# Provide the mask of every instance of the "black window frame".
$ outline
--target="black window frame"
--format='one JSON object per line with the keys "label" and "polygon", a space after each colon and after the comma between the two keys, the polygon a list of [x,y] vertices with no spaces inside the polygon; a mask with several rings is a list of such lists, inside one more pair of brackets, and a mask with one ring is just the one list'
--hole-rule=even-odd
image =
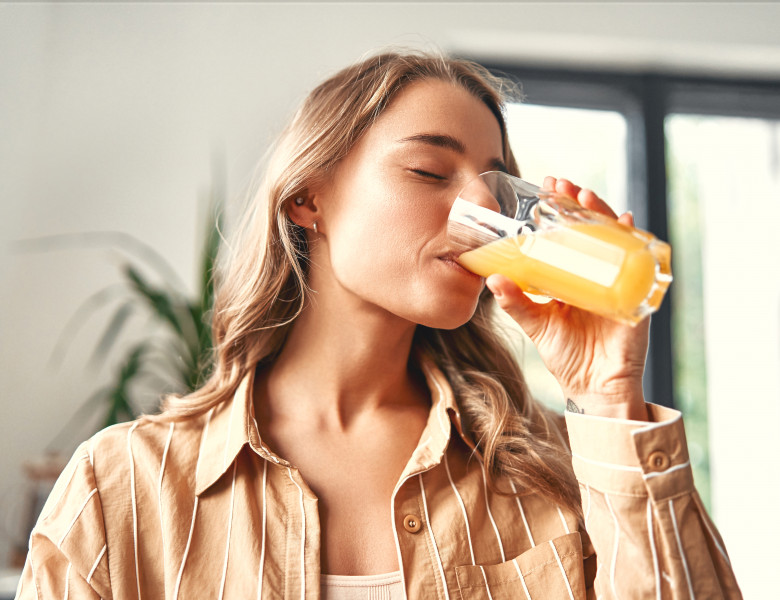
{"label": "black window frame", "polygon": [[[780,119],[780,80],[752,78],[731,78],[673,73],[536,67],[496,62],[482,62],[489,70],[518,84],[525,96],[525,103],[560,107],[611,110],[624,114],[627,128],[628,207],[633,213],[638,226],[648,230],[661,239],[669,241],[665,123],[666,117],[672,114],[688,114]],[[663,304],[651,321],[650,345],[644,383],[645,396],[649,401],[674,408],[674,349],[672,341],[672,298],[675,290],[672,285]]]}

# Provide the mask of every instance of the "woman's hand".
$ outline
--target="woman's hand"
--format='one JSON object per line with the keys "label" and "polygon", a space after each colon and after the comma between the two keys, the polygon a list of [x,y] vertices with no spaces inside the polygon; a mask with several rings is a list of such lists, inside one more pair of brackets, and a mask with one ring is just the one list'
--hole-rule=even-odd
{"label": "woman's hand", "polygon": [[[568,405],[570,410],[579,410],[590,414],[639,420],[648,420],[642,390],[642,378],[646,359],[649,329],[649,316],[634,327],[614,321],[554,300],[546,304],[538,304],[529,299],[515,283],[501,275],[491,275],[487,280],[487,285],[494,294],[499,305],[520,325],[536,346],[548,370],[556,377],[565,395],[575,406]],[[614,218],[624,224],[633,226],[633,217],[627,213],[618,218],[608,205],[591,191],[582,189],[566,180],[547,177],[543,187],[576,200],[584,207]]]}

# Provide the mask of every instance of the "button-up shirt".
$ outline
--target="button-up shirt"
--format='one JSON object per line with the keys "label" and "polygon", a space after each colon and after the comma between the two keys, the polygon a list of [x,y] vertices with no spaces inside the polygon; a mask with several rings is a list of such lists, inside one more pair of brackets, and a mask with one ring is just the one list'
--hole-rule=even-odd
{"label": "button-up shirt", "polygon": [[[724,545],[694,488],[681,416],[677,411],[649,404],[650,423],[565,413],[574,470],[580,486],[585,530],[577,516],[538,494],[516,496],[492,492],[480,457],[462,423],[458,404],[444,375],[429,361],[423,364],[432,399],[428,422],[388,502],[388,519],[393,528],[402,581],[408,598],[562,599],[607,598],[741,598]],[[57,482],[34,530],[17,598],[188,599],[312,599],[320,597],[320,527],[318,501],[296,467],[272,452],[261,440],[253,409],[252,376],[247,376],[232,399],[197,417],[171,423],[142,420],[111,426],[80,446]]]}

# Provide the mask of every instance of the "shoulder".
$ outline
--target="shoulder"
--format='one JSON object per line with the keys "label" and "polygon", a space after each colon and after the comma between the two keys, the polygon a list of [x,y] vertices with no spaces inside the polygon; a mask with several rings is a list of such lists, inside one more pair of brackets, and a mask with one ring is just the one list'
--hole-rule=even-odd
{"label": "shoulder", "polygon": [[80,447],[81,455],[85,456],[94,474],[97,489],[103,497],[117,490],[125,490],[137,480],[155,480],[161,468],[167,463],[179,471],[186,472],[194,469],[205,421],[202,415],[179,420],[150,419],[145,417],[107,427],[97,433]]}
{"label": "shoulder", "polygon": [[124,451],[128,452],[131,444],[133,448],[150,448],[165,444],[175,431],[178,438],[184,437],[199,440],[206,420],[206,415],[199,415],[175,420],[143,416],[135,420],[116,424],[108,427],[98,432],[85,442],[91,458],[97,455],[113,454]]}

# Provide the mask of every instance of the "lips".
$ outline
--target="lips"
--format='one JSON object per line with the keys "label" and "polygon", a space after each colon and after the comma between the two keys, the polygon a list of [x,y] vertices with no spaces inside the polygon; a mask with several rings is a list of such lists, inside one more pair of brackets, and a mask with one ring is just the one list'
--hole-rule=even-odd
{"label": "lips", "polygon": [[457,259],[460,254],[460,253],[454,251],[450,251],[445,254],[438,257],[441,258],[439,259],[446,260],[457,261]]}
{"label": "lips", "polygon": [[472,272],[466,269],[456,261],[460,253],[454,251],[450,251],[438,257],[438,258],[453,268],[464,274],[482,281],[483,277]]}

